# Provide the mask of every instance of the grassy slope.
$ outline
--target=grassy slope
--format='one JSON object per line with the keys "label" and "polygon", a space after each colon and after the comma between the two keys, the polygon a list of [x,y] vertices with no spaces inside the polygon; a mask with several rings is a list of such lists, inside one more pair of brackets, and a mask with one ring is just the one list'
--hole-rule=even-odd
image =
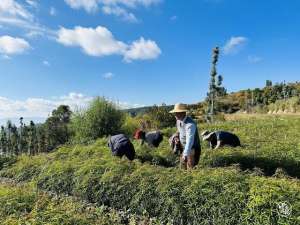
{"label": "grassy slope", "polygon": [[[230,121],[213,125],[200,125],[200,129],[223,129],[235,132],[240,136],[245,148],[231,149],[227,148],[216,151],[209,150],[207,144],[203,144],[203,153],[199,167],[192,172],[179,171],[176,167],[176,158],[169,151],[166,139],[160,149],[154,150],[136,145],[139,160],[130,163],[125,159],[120,160],[112,157],[106,145],[106,141],[102,139],[89,146],[65,146],[53,153],[46,155],[41,155],[30,158],[26,156],[19,157],[17,162],[0,171],[2,176],[10,177],[18,181],[32,181],[41,190],[51,191],[60,194],[68,194],[98,205],[104,205],[148,217],[157,217],[162,223],[183,224],[300,224],[300,183],[298,179],[293,179],[288,177],[299,177],[300,147],[300,119],[292,117],[266,117],[261,119]],[[288,205],[291,210],[290,216],[285,215],[278,206],[282,203]],[[272,177],[266,177],[261,174],[267,175]]]}

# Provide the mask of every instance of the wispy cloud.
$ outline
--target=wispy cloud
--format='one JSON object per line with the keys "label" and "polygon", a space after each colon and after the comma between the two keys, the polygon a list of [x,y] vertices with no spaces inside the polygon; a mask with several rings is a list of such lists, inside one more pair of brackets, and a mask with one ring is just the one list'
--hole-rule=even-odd
{"label": "wispy cloud", "polygon": [[49,14],[52,16],[56,16],[57,14],[57,10],[53,7],[51,7],[49,11]]}
{"label": "wispy cloud", "polygon": [[103,6],[102,9],[103,13],[107,15],[114,15],[121,18],[122,20],[127,21],[133,23],[138,23],[139,21],[134,14],[129,12],[125,9],[120,7],[114,6],[115,7],[107,6]]}
{"label": "wispy cloud", "polygon": [[146,40],[142,37],[138,40],[129,45],[121,41],[117,40],[109,30],[105,27],[99,26],[95,28],[87,28],[78,26],[73,29],[68,29],[63,27],[58,31],[57,42],[62,44],[66,46],[75,47],[80,47],[87,55],[100,57],[114,55],[121,55],[126,62],[130,62],[134,60],[144,60],[155,59],[161,54],[161,50],[155,42],[151,40]]}
{"label": "wispy cloud", "polygon": [[49,67],[50,65],[50,63],[46,60],[45,59],[42,63],[44,64],[42,65]]}
{"label": "wispy cloud", "polygon": [[252,64],[258,63],[264,60],[263,59],[263,58],[258,56],[250,55],[248,57],[248,62],[250,63],[254,63]]}
{"label": "wispy cloud", "polygon": [[245,45],[247,44],[248,40],[248,38],[240,36],[236,37],[232,37],[228,40],[223,48],[224,55],[225,54],[235,54],[242,50]]}
{"label": "wispy cloud", "polygon": [[125,21],[129,22],[133,22],[135,23],[139,21],[133,13],[128,10],[135,10],[139,7],[149,7],[153,5],[159,4],[163,0],[65,0],[65,1],[71,8],[76,9],[83,9],[89,13],[94,13],[98,11],[100,7],[102,11],[102,12],[107,15],[113,15],[118,17]]}
{"label": "wispy cloud", "polygon": [[102,76],[103,78],[108,80],[113,78],[115,75],[111,72],[106,72],[108,73],[104,73]]}
{"label": "wispy cloud", "polygon": [[[0,25],[16,27],[26,30],[28,34],[36,32],[42,33],[48,36],[53,36],[54,32],[50,29],[39,24],[33,13],[29,11],[29,8],[15,0],[1,0],[0,3]],[[27,4],[33,7],[37,7],[37,2],[32,0],[28,0]]]}
{"label": "wispy cloud", "polygon": [[32,7],[37,8],[38,6],[38,1],[36,0],[26,0],[26,3]]}

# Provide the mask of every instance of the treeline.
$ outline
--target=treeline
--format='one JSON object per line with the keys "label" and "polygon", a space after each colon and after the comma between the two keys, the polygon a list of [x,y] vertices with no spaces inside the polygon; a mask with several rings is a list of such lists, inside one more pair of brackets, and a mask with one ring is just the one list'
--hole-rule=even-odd
{"label": "treeline", "polygon": [[5,155],[18,155],[24,153],[30,155],[35,155],[44,152],[49,152],[61,145],[73,143],[87,144],[99,138],[120,133],[124,133],[131,137],[133,136],[135,130],[139,128],[144,130],[157,129],[174,126],[175,124],[175,118],[169,113],[170,107],[165,105],[148,108],[145,113],[134,116],[121,110],[116,104],[101,97],[95,97],[86,108],[72,113],[68,105],[62,105],[52,111],[51,116],[47,118],[44,123],[36,124],[32,121],[27,125],[23,121],[23,117],[20,118],[20,122],[18,127],[9,120],[6,125],[1,127],[0,140],[0,154]]}
{"label": "treeline", "polygon": [[[230,113],[234,113],[238,111],[254,112],[259,111],[264,112],[268,112],[270,106],[278,103],[284,101],[288,101],[292,98],[299,99],[300,95],[300,83],[286,83],[284,82],[273,85],[271,80],[266,80],[266,86],[263,88],[248,89],[224,95],[216,98],[215,107],[216,112]],[[207,102],[201,103],[203,108],[208,104],[208,100]]]}
{"label": "treeline", "polygon": [[45,123],[39,124],[35,124],[32,120],[28,125],[23,122],[23,117],[20,118],[20,122],[18,127],[10,121],[7,122],[6,126],[1,126],[0,139],[0,153],[3,155],[18,155],[23,153],[27,153],[29,155],[33,155],[37,154],[41,152],[48,152],[60,145],[65,143],[69,141],[70,134],[68,126],[72,113],[69,107],[70,106],[62,105],[57,108],[58,109],[53,110],[51,116],[46,119]]}

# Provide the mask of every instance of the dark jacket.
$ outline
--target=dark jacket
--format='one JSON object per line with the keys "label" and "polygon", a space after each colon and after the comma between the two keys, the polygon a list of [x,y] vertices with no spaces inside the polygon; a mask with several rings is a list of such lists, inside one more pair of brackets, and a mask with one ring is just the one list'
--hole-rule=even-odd
{"label": "dark jacket", "polygon": [[125,155],[129,160],[133,160],[135,157],[135,150],[133,145],[129,139],[123,134],[119,134],[117,135],[111,136],[108,141],[108,146],[109,146],[111,150],[113,155],[116,156],[121,157]]}
{"label": "dark jacket", "polygon": [[153,132],[148,132],[144,134],[144,137],[142,137],[143,141],[145,141],[148,145],[152,147],[156,147],[157,148],[162,141],[163,140],[163,136],[161,132],[159,131],[151,131]]}
{"label": "dark jacket", "polygon": [[240,140],[239,139],[235,134],[225,131],[215,131],[210,142],[213,149],[216,146],[218,141],[222,142],[221,143],[221,146],[227,145],[233,147],[241,146]]}

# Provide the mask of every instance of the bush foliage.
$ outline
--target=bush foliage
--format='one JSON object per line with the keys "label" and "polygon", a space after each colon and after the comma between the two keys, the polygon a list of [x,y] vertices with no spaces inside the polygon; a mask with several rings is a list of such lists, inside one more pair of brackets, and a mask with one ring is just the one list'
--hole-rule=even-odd
{"label": "bush foliage", "polygon": [[71,129],[73,130],[74,136],[73,140],[80,143],[89,141],[94,140],[100,137],[116,134],[121,131],[121,128],[123,124],[124,118],[124,113],[118,109],[118,108],[114,103],[109,101],[104,98],[98,97],[92,100],[87,108],[79,111],[75,113],[71,120]]}

